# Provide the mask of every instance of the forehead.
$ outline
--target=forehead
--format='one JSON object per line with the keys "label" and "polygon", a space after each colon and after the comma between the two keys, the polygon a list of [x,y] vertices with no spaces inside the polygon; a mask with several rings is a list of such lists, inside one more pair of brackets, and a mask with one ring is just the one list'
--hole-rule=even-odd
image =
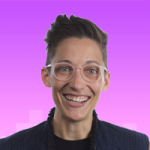
{"label": "forehead", "polygon": [[69,60],[74,64],[79,65],[83,65],[86,61],[91,60],[93,60],[99,62],[101,64],[103,64],[102,60],[102,56],[99,45],[98,44],[96,41],[86,38],[78,39],[80,38],[69,38],[64,40],[59,43],[56,49],[56,53],[54,58],[52,62],[55,63],[56,63],[61,60]]}

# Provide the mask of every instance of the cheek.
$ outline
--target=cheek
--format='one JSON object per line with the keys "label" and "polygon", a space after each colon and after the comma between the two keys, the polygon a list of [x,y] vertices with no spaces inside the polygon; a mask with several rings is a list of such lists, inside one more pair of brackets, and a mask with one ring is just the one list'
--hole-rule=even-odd
{"label": "cheek", "polygon": [[56,106],[61,107],[63,105],[62,102],[61,98],[60,93],[63,88],[65,84],[62,82],[58,80],[54,79],[53,78],[52,85],[52,94],[53,100]]}
{"label": "cheek", "polygon": [[95,93],[100,93],[101,85],[96,85],[98,86],[94,86]]}
{"label": "cheek", "polygon": [[98,83],[93,84],[92,83],[90,87],[91,87],[95,95],[100,93],[101,87],[101,83],[99,81]]}
{"label": "cheek", "polygon": [[97,102],[99,101],[100,95],[101,91],[100,93],[101,88],[101,84],[99,83],[92,85],[91,87],[94,93],[94,101]]}
{"label": "cheek", "polygon": [[51,77],[51,82],[52,92],[55,93],[59,93],[62,88],[64,87],[65,83],[56,79],[55,78],[54,76],[52,79]]}

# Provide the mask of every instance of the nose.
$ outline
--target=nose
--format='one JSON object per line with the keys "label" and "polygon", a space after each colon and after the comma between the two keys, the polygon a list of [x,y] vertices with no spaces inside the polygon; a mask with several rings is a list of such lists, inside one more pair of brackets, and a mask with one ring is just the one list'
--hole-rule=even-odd
{"label": "nose", "polygon": [[85,83],[86,81],[82,78],[81,73],[81,69],[80,68],[76,68],[75,71],[74,75],[70,81],[69,82],[70,87],[77,91],[84,89],[86,85]]}

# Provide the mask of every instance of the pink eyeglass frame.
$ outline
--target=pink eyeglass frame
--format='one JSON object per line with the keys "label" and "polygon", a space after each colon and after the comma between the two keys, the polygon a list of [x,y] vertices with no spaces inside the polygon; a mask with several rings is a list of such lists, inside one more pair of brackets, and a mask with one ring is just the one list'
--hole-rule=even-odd
{"label": "pink eyeglass frame", "polygon": [[[75,69],[81,69],[81,75],[84,80],[88,82],[95,82],[99,80],[100,80],[100,79],[103,75],[104,74],[104,70],[108,71],[107,70],[107,68],[103,66],[98,66],[100,65],[94,64],[94,65],[99,67],[100,68],[102,72],[102,76],[98,79],[95,81],[89,81],[85,79],[83,74],[82,71],[83,73],[83,68],[89,65],[89,64],[81,66],[74,66],[68,63],[62,62],[60,63],[55,63],[51,65],[52,64],[50,64],[45,67],[51,67],[52,68],[52,72],[57,80],[64,81],[65,82],[66,81],[70,81],[68,80],[72,79],[75,74]],[[54,69],[57,64],[67,64],[71,66],[72,66],[73,70],[73,76],[66,80],[61,80],[57,78],[54,72]]]}

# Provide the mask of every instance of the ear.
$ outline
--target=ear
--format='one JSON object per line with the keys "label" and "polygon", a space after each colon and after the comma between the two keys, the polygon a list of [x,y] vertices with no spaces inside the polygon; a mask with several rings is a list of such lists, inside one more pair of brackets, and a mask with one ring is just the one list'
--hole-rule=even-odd
{"label": "ear", "polygon": [[43,83],[46,87],[51,87],[50,78],[49,72],[48,72],[47,68],[43,67],[41,70],[41,76]]}
{"label": "ear", "polygon": [[106,74],[103,85],[102,90],[102,91],[106,91],[108,89],[110,82],[110,73],[109,70]]}

